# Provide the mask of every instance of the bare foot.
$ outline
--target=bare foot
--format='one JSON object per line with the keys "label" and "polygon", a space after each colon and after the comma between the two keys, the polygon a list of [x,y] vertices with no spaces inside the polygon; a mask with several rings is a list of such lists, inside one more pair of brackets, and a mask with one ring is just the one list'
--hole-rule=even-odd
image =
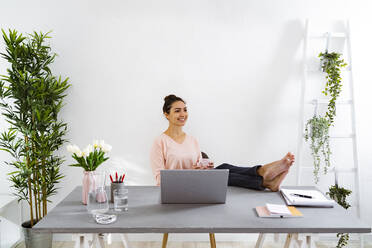
{"label": "bare foot", "polygon": [[264,178],[264,180],[270,181],[275,179],[276,177],[284,172],[288,171],[291,165],[294,163],[295,159],[294,155],[292,153],[288,152],[282,159],[263,166],[259,168],[258,173],[260,175]]}
{"label": "bare foot", "polygon": [[283,172],[273,179],[274,180],[269,181],[265,181],[264,179],[263,185],[264,187],[269,189],[274,192],[278,191],[282,182],[288,173],[290,171],[288,170],[284,172]]}

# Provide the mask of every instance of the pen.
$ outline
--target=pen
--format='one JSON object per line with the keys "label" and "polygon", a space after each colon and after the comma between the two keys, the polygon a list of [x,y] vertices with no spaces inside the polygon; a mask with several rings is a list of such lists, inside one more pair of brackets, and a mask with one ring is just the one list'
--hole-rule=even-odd
{"label": "pen", "polygon": [[306,198],[312,199],[312,196],[300,194],[293,193],[290,195],[294,196]]}

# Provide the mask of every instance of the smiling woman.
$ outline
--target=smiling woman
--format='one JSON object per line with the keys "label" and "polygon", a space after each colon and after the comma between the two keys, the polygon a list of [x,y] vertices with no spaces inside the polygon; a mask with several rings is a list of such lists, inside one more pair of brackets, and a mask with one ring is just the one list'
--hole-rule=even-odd
{"label": "smiling woman", "polygon": [[[168,129],[161,134],[154,142],[151,153],[150,158],[153,171],[157,184],[160,185],[160,170],[169,169],[212,169],[213,167],[213,162],[208,162],[202,161],[201,151],[197,139],[183,132],[183,128],[188,118],[186,103],[182,98],[174,95],[169,95],[164,98],[163,112],[169,123]],[[294,162],[294,155],[288,152],[282,159],[262,166],[258,165],[253,167],[240,167],[224,163],[214,168],[215,169],[229,169],[229,174],[228,185],[248,188],[260,190],[267,188],[273,191],[277,191],[281,183],[289,171],[290,167]]]}

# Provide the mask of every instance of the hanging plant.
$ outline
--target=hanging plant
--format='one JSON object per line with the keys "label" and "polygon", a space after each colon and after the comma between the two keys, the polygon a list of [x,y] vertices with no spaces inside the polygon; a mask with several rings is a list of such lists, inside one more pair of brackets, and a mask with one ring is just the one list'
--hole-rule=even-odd
{"label": "hanging plant", "polygon": [[308,120],[306,124],[304,137],[306,141],[311,141],[310,147],[314,162],[314,169],[313,171],[315,183],[319,183],[319,173],[321,165],[321,154],[324,161],[324,165],[323,170],[325,175],[327,173],[330,166],[330,157],[331,153],[329,143],[329,122],[327,118],[318,116],[314,116],[314,117]]}
{"label": "hanging plant", "polygon": [[321,92],[327,96],[330,96],[330,100],[328,104],[328,110],[325,115],[329,122],[329,125],[332,125],[334,121],[334,117],[336,116],[336,101],[338,96],[340,95],[342,86],[341,81],[341,68],[347,65],[341,57],[343,55],[335,52],[330,53],[326,52],[324,53],[320,53],[318,57],[320,58],[323,71],[327,73],[326,78],[327,82],[325,88],[325,89]]}
{"label": "hanging plant", "polygon": [[[338,184],[335,184],[329,188],[329,192],[327,192],[327,196],[328,195],[340,205],[344,208],[347,209],[352,206],[346,201],[346,199],[352,192],[353,191],[338,186]],[[347,233],[338,233],[337,236],[339,239],[338,243],[336,247],[337,248],[341,248],[347,245],[349,238],[349,234]]]}
{"label": "hanging plant", "polygon": [[340,205],[344,208],[347,209],[352,206],[346,201],[346,199],[352,192],[353,191],[338,186],[338,184],[335,184],[329,188],[329,192],[327,192],[327,196],[328,195]]}

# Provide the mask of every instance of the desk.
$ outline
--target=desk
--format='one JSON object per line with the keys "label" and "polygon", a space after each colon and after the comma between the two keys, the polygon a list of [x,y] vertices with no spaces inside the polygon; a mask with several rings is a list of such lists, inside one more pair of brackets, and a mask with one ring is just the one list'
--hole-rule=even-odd
{"label": "desk", "polygon": [[[36,231],[41,232],[64,233],[367,233],[371,232],[371,228],[349,212],[337,205],[333,208],[298,208],[303,214],[304,218],[258,218],[254,207],[265,205],[265,203],[284,204],[284,200],[279,192],[258,191],[234,187],[228,187],[226,204],[160,204],[160,187],[152,186],[128,186],[129,192],[129,212],[118,213],[118,219],[115,223],[108,225],[96,224],[86,210],[86,206],[81,204],[81,187],[76,188],[38,223],[32,228]],[[315,187],[295,187],[310,189]]]}

